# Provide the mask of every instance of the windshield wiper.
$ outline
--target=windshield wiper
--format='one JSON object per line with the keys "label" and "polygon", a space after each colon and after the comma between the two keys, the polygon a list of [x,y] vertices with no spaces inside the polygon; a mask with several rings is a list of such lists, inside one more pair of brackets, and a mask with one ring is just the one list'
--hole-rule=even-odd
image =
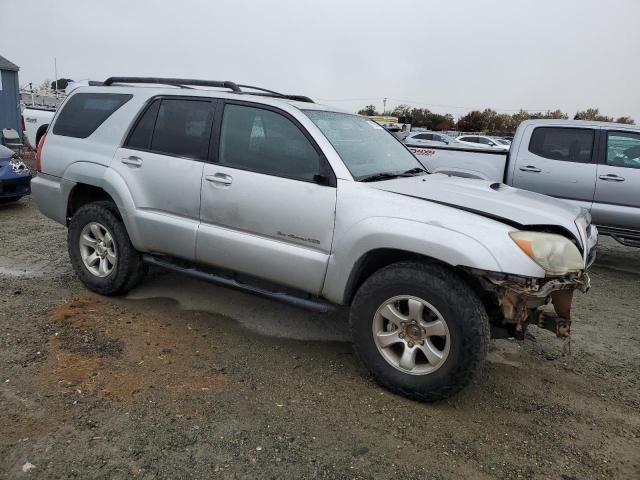
{"label": "windshield wiper", "polygon": [[402,177],[408,177],[413,176],[419,174],[424,174],[428,173],[426,170],[420,167],[416,167],[402,172],[381,172],[365,176],[359,178],[358,181],[363,182],[369,182],[392,179]]}
{"label": "windshield wiper", "polygon": [[424,168],[418,167],[416,167],[403,172],[402,176],[410,176],[418,174],[427,173],[428,173]]}
{"label": "windshield wiper", "polygon": [[365,176],[358,178],[358,181],[363,182],[370,182],[382,180],[386,180],[396,178],[403,176],[403,173],[383,172],[378,173]]}

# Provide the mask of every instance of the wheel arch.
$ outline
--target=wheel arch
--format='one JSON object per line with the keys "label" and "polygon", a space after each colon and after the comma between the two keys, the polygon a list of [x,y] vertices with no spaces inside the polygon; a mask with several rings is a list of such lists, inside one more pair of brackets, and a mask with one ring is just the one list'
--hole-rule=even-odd
{"label": "wheel arch", "polygon": [[369,219],[343,236],[334,243],[334,251],[329,262],[322,295],[337,304],[349,304],[358,288],[372,273],[390,264],[406,260],[418,260],[434,262],[460,272],[462,277],[468,278],[468,274],[460,267],[467,267],[489,271],[503,271],[497,260],[486,246],[478,240],[463,233],[447,229],[440,225],[435,225],[400,219],[380,218],[382,219]]}

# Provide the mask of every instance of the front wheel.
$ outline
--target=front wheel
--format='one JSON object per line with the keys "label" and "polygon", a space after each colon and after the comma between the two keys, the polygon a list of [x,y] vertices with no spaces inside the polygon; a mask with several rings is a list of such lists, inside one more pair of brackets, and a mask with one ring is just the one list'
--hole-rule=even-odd
{"label": "front wheel", "polygon": [[146,270],[140,255],[132,245],[123,222],[120,218],[113,203],[101,201],[81,206],[71,219],[68,232],[68,252],[74,269],[79,278],[88,289],[103,295],[116,295],[125,293],[136,285],[143,277]]}
{"label": "front wheel", "polygon": [[489,326],[486,311],[479,298],[455,271],[431,262],[400,262],[381,269],[366,280],[356,294],[351,309],[350,322],[355,354],[377,382],[390,390],[408,397],[424,401],[435,401],[449,397],[469,384],[480,373],[486,358],[489,339]]}

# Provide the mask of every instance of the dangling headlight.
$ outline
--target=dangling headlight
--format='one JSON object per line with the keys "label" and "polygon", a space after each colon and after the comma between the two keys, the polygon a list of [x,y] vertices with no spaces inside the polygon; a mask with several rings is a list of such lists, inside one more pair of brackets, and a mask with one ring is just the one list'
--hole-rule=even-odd
{"label": "dangling headlight", "polygon": [[12,158],[9,163],[12,169],[15,173],[29,173],[29,170],[25,163],[21,160],[17,158]]}
{"label": "dangling headlight", "polygon": [[516,244],[534,261],[545,270],[547,276],[561,276],[571,272],[576,272],[584,269],[584,261],[582,256],[576,245],[567,238],[561,235],[549,233],[524,231],[517,231],[509,234]]}

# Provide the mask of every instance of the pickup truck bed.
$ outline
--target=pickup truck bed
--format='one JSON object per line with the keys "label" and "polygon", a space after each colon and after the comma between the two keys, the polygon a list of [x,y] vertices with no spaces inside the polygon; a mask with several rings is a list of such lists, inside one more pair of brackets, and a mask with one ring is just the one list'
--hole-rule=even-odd
{"label": "pickup truck bed", "polygon": [[517,129],[509,154],[484,149],[462,148],[451,146],[423,146],[407,145],[429,172],[501,182],[511,186],[563,199],[590,211],[594,221],[601,233],[611,236],[625,245],[640,247],[640,152],[640,126],[598,122],[562,120],[531,120],[522,123]]}

